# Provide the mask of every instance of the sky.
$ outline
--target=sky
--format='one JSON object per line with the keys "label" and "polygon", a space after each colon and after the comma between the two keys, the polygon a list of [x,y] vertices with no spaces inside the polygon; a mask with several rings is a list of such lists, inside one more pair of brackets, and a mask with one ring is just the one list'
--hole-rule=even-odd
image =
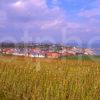
{"label": "sky", "polygon": [[63,42],[65,43],[71,40],[75,40],[80,42],[82,41],[92,43],[95,41],[99,41],[100,39],[100,27],[99,29],[100,23],[100,8],[99,3],[100,5],[100,0],[0,0],[0,42],[5,41],[9,41],[16,42],[23,41],[27,42],[32,41],[40,42],[44,41],[59,42]]}

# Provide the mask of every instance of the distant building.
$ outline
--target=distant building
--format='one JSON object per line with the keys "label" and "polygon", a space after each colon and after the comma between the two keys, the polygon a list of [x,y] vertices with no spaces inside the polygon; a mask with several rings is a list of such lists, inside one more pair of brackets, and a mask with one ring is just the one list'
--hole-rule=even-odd
{"label": "distant building", "polygon": [[85,49],[84,50],[84,54],[87,55],[95,55],[94,51],[91,49],[87,48]]}
{"label": "distant building", "polygon": [[57,58],[61,57],[61,54],[59,53],[53,52],[49,52],[46,54],[47,58]]}

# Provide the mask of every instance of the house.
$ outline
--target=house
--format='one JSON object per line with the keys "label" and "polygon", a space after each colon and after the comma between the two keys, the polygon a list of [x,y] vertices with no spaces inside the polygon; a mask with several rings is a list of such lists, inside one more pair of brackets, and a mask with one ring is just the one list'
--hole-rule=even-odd
{"label": "house", "polygon": [[15,49],[8,48],[6,48],[2,50],[2,53],[5,54],[13,54],[14,50]]}
{"label": "house", "polygon": [[91,49],[88,48],[84,49],[84,55],[95,55],[94,51]]}
{"label": "house", "polygon": [[34,52],[34,53],[29,54],[29,57],[42,58],[44,58],[46,56],[42,53],[38,53]]}
{"label": "house", "polygon": [[38,53],[42,50],[39,48],[34,48],[30,50],[32,51],[30,52],[36,52]]}
{"label": "house", "polygon": [[47,58],[57,58],[61,57],[61,54],[56,52],[48,52],[46,55]]}
{"label": "house", "polygon": [[12,55],[17,56],[27,56],[28,54],[26,49],[19,49],[18,48],[14,49],[14,52],[12,54]]}
{"label": "house", "polygon": [[61,56],[63,57],[70,56],[74,56],[74,54],[72,53],[65,52],[67,53],[62,53]]}
{"label": "house", "polygon": [[44,52],[43,53],[41,49],[37,48],[34,48],[30,50],[28,54],[29,57],[35,57],[44,58],[45,57],[45,53]]}
{"label": "house", "polygon": [[69,55],[76,55],[76,52],[72,50],[66,52],[68,56]]}

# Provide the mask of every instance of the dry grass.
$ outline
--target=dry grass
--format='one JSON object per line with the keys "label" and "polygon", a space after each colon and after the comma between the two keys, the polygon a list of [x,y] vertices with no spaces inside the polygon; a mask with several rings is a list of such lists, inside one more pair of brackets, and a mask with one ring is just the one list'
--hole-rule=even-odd
{"label": "dry grass", "polygon": [[100,63],[98,62],[87,61],[67,60],[60,60],[54,59],[56,60],[50,59],[37,59],[13,57],[1,57],[0,60],[0,100],[100,100]]}

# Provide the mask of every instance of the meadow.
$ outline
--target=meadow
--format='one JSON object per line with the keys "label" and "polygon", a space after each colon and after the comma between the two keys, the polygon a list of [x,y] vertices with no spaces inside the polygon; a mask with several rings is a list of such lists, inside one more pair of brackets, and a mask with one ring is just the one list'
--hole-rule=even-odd
{"label": "meadow", "polygon": [[0,59],[0,100],[100,100],[100,62],[98,61],[87,60],[67,59],[37,59],[20,57],[1,56]]}

